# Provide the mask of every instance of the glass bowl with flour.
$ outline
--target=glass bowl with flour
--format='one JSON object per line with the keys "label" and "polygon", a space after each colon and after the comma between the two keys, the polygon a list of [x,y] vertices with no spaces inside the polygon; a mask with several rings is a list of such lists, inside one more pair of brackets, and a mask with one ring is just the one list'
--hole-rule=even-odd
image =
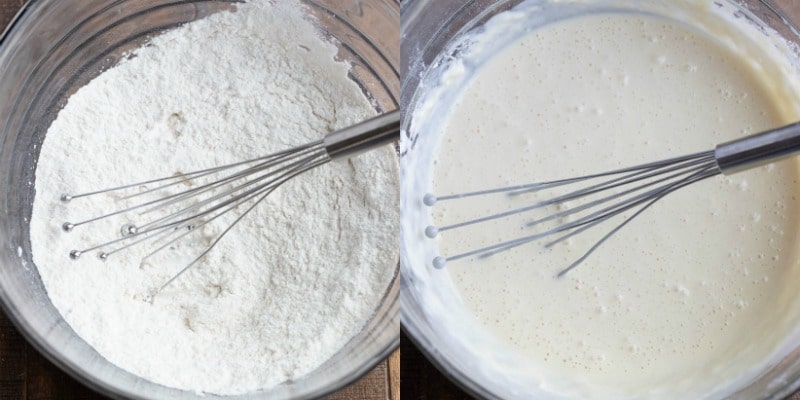
{"label": "glass bowl with flour", "polygon": [[[152,304],[142,301],[157,282],[174,274],[180,263],[140,263],[144,253],[130,252],[104,262],[91,255],[70,262],[68,251],[119,236],[118,220],[82,231],[62,232],[58,224],[120,207],[110,196],[67,205],[58,201],[59,192],[78,192],[248,159],[321,138],[324,134],[399,107],[399,6],[393,1],[319,3],[311,1],[55,1],[31,2],[17,18],[0,43],[0,109],[3,209],[0,225],[0,300],[7,314],[37,349],[85,384],[115,397],[172,399],[211,398],[275,399],[320,397],[356,380],[388,355],[399,344],[398,187],[397,151],[391,146],[339,163],[332,163],[289,182],[240,223],[197,265],[159,294]],[[196,253],[215,232],[210,231],[170,251],[177,255]]]}
{"label": "glass bowl with flour", "polygon": [[555,275],[584,253],[598,237],[589,231],[549,250],[533,243],[486,258],[456,260],[437,270],[431,261],[437,254],[452,255],[525,235],[522,226],[541,215],[518,216],[486,225],[443,232],[433,241],[422,233],[428,225],[442,226],[530,204],[538,197],[524,196],[452,200],[430,207],[422,204],[425,193],[444,195],[583,175],[710,149],[721,142],[800,120],[797,36],[790,22],[766,1],[569,1],[409,2],[403,8],[403,50],[409,73],[405,76],[401,103],[407,111],[401,146],[401,226],[402,324],[433,362],[479,397],[517,399],[783,398],[800,387],[800,321],[798,233],[798,161],[794,159],[744,173],[712,179],[670,195],[626,226],[577,268],[558,280]]}

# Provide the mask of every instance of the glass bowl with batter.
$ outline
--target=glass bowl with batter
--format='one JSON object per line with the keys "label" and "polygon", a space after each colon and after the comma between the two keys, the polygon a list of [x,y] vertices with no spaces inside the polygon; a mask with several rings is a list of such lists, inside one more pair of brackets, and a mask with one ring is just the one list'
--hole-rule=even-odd
{"label": "glass bowl with batter", "polygon": [[[798,34],[793,24],[800,15],[792,1],[592,1],[406,2],[402,10],[403,88],[400,101],[406,113],[401,150],[402,189],[401,314],[403,327],[432,362],[472,394],[485,398],[783,398],[800,388],[798,309],[791,283],[799,275],[793,243],[796,236],[794,197],[798,164],[795,159],[749,175],[735,175],[687,191],[709,194],[706,204],[686,192],[662,199],[666,217],[650,210],[652,220],[634,220],[578,268],[557,281],[552,277],[593,243],[576,237],[576,248],[543,253],[532,244],[481,260],[454,260],[440,270],[431,265],[435,254],[451,255],[515,237],[524,218],[459,232],[443,232],[433,242],[422,235],[427,225],[446,225],[489,214],[485,207],[499,204],[494,213],[523,205],[513,200],[426,205],[421,202],[427,192],[443,195],[576,176],[704,150],[720,141],[797,120]],[[684,114],[669,115],[671,102],[697,105]],[[648,227],[684,223],[680,236]],[[724,84],[707,67],[718,68],[733,80]],[[727,104],[743,107],[731,115],[717,112]],[[758,49],[778,49],[774,59],[762,58]],[[741,49],[751,38],[758,43],[753,54]],[[782,177],[771,182],[762,175],[777,171]],[[740,198],[738,211],[722,199]],[[719,130],[714,138],[692,133]],[[640,132],[638,143],[625,133]],[[715,125],[712,129],[697,122],[706,119]]]}
{"label": "glass bowl with batter", "polygon": [[[80,0],[47,0],[27,3],[0,38],[0,136],[3,144],[0,150],[3,196],[0,241],[0,303],[8,316],[32,345],[63,370],[91,388],[114,397],[149,399],[222,398],[161,386],[124,371],[105,359],[74,333],[50,301],[32,260],[28,226],[34,193],[33,180],[39,149],[48,128],[71,94],[159,33],[221,11],[232,9],[237,1],[108,0],[87,2]],[[341,2],[305,1],[307,8],[324,32],[338,41],[338,57],[352,65],[350,77],[362,90],[377,112],[395,110],[399,103],[399,82],[398,3],[389,0],[366,3],[357,1]],[[337,390],[361,377],[389,355],[399,344],[399,265],[393,265],[394,276],[373,316],[358,334],[330,359],[310,374],[263,391],[224,398],[263,399],[316,398]]]}

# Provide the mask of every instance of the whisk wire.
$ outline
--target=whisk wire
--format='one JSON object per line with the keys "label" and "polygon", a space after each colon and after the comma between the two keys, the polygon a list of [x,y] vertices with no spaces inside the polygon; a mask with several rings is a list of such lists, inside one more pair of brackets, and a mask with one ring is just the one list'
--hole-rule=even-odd
{"label": "whisk wire", "polygon": [[[140,267],[151,257],[225,215],[240,212],[210,243],[202,252],[155,291],[150,300],[173,282],[209,253],[225,235],[259,204],[282,185],[297,176],[337,158],[345,158],[395,142],[400,138],[400,110],[394,110],[351,126],[329,133],[319,140],[259,157],[215,167],[77,194],[61,194],[60,199],[65,203],[95,195],[120,193],[115,198],[118,202],[139,199],[137,204],[74,223],[64,222],[61,229],[68,232],[80,226],[115,216],[136,212],[138,216],[151,215],[149,220],[139,225],[128,223],[122,227],[122,237],[70,252],[70,258],[76,259],[86,252],[115,247],[98,255],[103,261],[115,253],[150,242],[153,248],[140,260]],[[176,191],[175,187],[186,183],[190,188]],[[124,192],[136,188],[131,194]],[[149,196],[161,196],[151,200]]]}
{"label": "whisk wire", "polygon": [[[205,169],[182,174],[181,176],[171,175],[123,185],[77,194],[62,194],[61,200],[65,202],[84,197],[124,190],[132,188],[170,180],[186,179],[187,178],[195,179],[228,169],[247,164],[272,158],[301,149],[319,145],[322,141],[317,141],[260,157]],[[132,197],[140,193],[135,193]]]}
{"label": "whisk wire", "polygon": [[[559,278],[584,261],[601,245],[628,223],[669,193],[693,183],[721,173],[712,151],[694,154],[617,170],[570,179],[514,186],[483,191],[483,195],[506,192],[510,195],[519,195],[521,186],[527,192],[600,178],[622,175],[594,184],[527,206],[439,228],[431,225],[424,230],[427,237],[435,237],[439,232],[488,221],[544,207],[557,205],[613,190],[625,189],[620,192],[589,201],[584,204],[544,216],[526,224],[531,227],[585,212],[590,212],[572,221],[564,222],[543,231],[450,256],[436,256],[433,261],[434,267],[442,268],[447,262],[475,256],[482,259],[519,246],[561,233],[566,233],[544,245],[548,248],[613,218],[635,209],[635,212],[603,236],[579,259],[557,274]],[[444,196],[436,200],[446,200],[473,196],[480,192],[468,192],[468,196],[456,195]],[[597,210],[597,206],[614,202]],[[429,194],[426,198],[436,197]]]}
{"label": "whisk wire", "polygon": [[[191,172],[180,176],[176,176],[176,178],[187,177],[191,179],[196,179],[215,174],[223,170],[234,168],[256,162],[260,162],[256,166],[246,169],[234,175],[239,177],[246,176],[247,171],[254,171],[261,167],[268,168],[278,164],[284,160],[302,153],[310,149],[313,151],[319,151],[319,148],[322,144],[322,140],[315,142],[299,146],[265,156],[245,161],[229,164],[225,166],[217,167],[204,170]],[[131,198],[146,195],[150,193],[168,188],[185,182],[184,179],[179,181],[166,184],[130,195],[124,198]]]}
{"label": "whisk wire", "polygon": [[283,184],[297,176],[321,165],[329,161],[329,159],[325,159],[316,161],[299,168],[279,179],[274,185],[262,190],[251,196],[248,200],[260,195],[257,200],[242,213],[218,235],[208,247],[194,259],[168,280],[157,290],[155,294],[162,292],[167,287],[208,254],[219,242],[229,232],[248,214],[257,206],[262,202],[275,190]]}
{"label": "whisk wire", "polygon": [[218,243],[232,228],[240,222],[242,218],[250,212],[271,193],[267,192],[262,195],[256,202],[249,207],[230,224],[205,250],[159,287],[153,296],[151,296],[151,302],[157,294],[161,292],[181,276],[185,273],[199,261],[205,257]]}
{"label": "whisk wire", "polygon": [[[276,180],[281,178],[286,175],[291,175],[296,168],[301,168],[305,165],[321,157],[318,153],[299,160],[298,160],[276,170],[269,171],[262,175],[253,179],[240,184],[233,188],[197,202],[156,220],[147,223],[142,227],[147,228],[154,225],[158,225],[163,223],[178,224],[198,217],[202,217],[217,210],[222,207],[250,194],[269,187],[271,185],[275,184]],[[205,206],[232,195],[232,197],[206,210],[201,210]],[[179,220],[175,223],[174,219],[193,212],[197,212],[190,217]],[[269,179],[267,182],[261,183],[253,187],[253,184]],[[249,189],[235,195],[233,195],[249,187]],[[280,174],[275,177],[276,172]]]}
{"label": "whisk wire", "polygon": [[[590,175],[564,180],[559,180],[540,183],[513,186],[477,192],[470,192],[465,195],[456,195],[444,196],[436,200],[445,200],[475,196],[479,193],[490,194],[508,192],[509,195],[517,195],[560,186],[570,183],[574,183],[631,172],[634,172],[552,198],[535,204],[498,213],[441,227],[428,226],[425,231],[427,237],[432,238],[441,232],[489,221],[549,206],[561,204],[565,202],[629,184],[633,182],[642,181],[669,172],[683,170],[704,163],[713,161],[713,152],[695,153],[695,159],[691,159],[687,156],[674,159],[677,163],[658,162],[636,167],[620,169],[604,173]],[[633,191],[670,179],[675,176],[670,176],[663,179],[646,184]],[[618,198],[620,195],[606,197],[604,201],[596,201],[595,205]],[[521,191],[515,188],[529,188]],[[553,219],[552,215],[544,220],[549,220]],[[682,171],[675,175],[683,175]],[[533,223],[528,226],[537,224]]]}
{"label": "whisk wire", "polygon": [[[319,157],[315,156],[310,156],[289,165],[290,171],[284,173],[265,183],[260,184],[227,200],[206,209],[201,208],[212,203],[217,200],[230,196],[231,192],[226,192],[184,208],[160,218],[142,225],[135,232],[117,239],[79,251],[81,253],[97,250],[110,245],[170,228],[178,228],[227,206],[241,199],[248,199],[258,195],[258,192],[268,189],[272,186],[277,187],[288,179],[310,168],[316,167],[327,161],[323,159],[316,162],[312,162]],[[239,186],[237,191],[252,185],[254,181],[250,181]],[[197,212],[188,217],[177,219],[182,216],[195,211]]]}
{"label": "whisk wire", "polygon": [[[76,227],[111,217],[128,213],[135,210],[147,207],[145,213],[161,208],[217,188],[233,181],[246,177],[250,174],[264,170],[280,164],[287,152],[283,151],[279,159],[262,162],[253,167],[248,168],[243,171],[224,177],[217,181],[206,184],[169,195],[140,203],[132,206],[75,223],[68,222],[63,224],[64,230],[69,231]],[[306,154],[310,151],[315,151],[320,155],[325,154],[320,141],[314,143],[294,148],[295,152],[287,154],[296,156]],[[142,186],[144,183],[139,183],[91,192],[75,196],[63,195],[72,199],[122,190]],[[224,170],[247,164],[249,162],[241,162],[222,167],[216,168],[213,173],[217,173]],[[210,175],[210,170],[203,170],[187,174],[194,176],[191,180]],[[158,182],[179,177],[171,177],[151,180],[147,182]],[[166,187],[185,182],[188,180],[184,180],[164,185]],[[253,160],[258,161],[270,158],[269,156]],[[283,168],[273,172],[279,172]]]}
{"label": "whisk wire", "polygon": [[[98,250],[127,241],[131,242],[108,251],[100,252],[97,257],[105,261],[109,256],[145,242],[151,242],[159,237],[169,238],[164,244],[151,251],[142,259],[141,263],[163,250],[173,245],[199,228],[235,210],[242,205],[257,198],[255,202],[239,215],[196,257],[157,289],[150,298],[151,300],[209,253],[226,234],[246,215],[282,184],[307,171],[331,161],[320,141],[308,145],[295,148],[293,152],[281,152],[281,156],[260,158],[258,164],[222,178],[214,182],[180,192],[75,224],[73,227],[92,222],[115,215],[124,214],[148,206],[152,207],[140,214],[142,215],[177,204],[181,201],[214,191],[241,179],[257,174],[257,176],[226,190],[137,227],[122,237],[81,250],[72,250],[70,256],[74,259],[87,252]],[[232,168],[216,168],[212,173],[207,170],[199,174],[189,173],[195,179]],[[164,185],[160,185],[161,189],[176,185],[175,182]],[[142,185],[126,185],[126,188],[139,187]],[[110,192],[106,190],[93,192],[97,194]],[[235,165],[246,165],[246,161]],[[164,179],[151,182],[164,182]],[[155,189],[147,192],[154,193]],[[170,237],[177,232],[177,236]]]}
{"label": "whisk wire", "polygon": [[[324,157],[325,153],[320,141],[317,146],[310,146],[298,149],[296,153],[285,155],[279,158],[261,162],[253,166],[222,178],[216,181],[202,185],[198,187],[161,198],[163,202],[142,213],[148,213],[155,209],[166,207],[184,200],[190,197],[195,197],[201,194],[212,191],[233,182],[264,171],[269,171],[264,176],[247,181],[246,184],[257,182],[264,179],[271,173],[277,173],[289,169],[295,165],[302,162],[302,160],[288,164],[285,163],[290,160],[297,159],[307,154],[312,153],[314,157]],[[280,166],[280,168],[272,170],[275,166]]]}
{"label": "whisk wire", "polygon": [[[555,277],[560,278],[581,264],[603,244],[625,226],[665,196],[679,189],[694,183],[719,174],[719,171],[715,165],[707,170],[701,171],[695,176],[679,183],[658,194],[628,218],[624,220],[607,233],[596,242],[579,258],[567,267],[560,271]],[[590,228],[601,221],[599,221],[594,224],[586,226],[546,244],[545,247],[550,247]]]}
{"label": "whisk wire", "polygon": [[587,180],[593,179],[641,170],[647,170],[688,160],[693,159],[713,153],[706,151],[667,159],[609,171],[577,177],[551,181],[502,187],[491,189],[439,196],[428,194],[424,195],[423,202],[428,206],[433,206],[436,202],[492,194],[508,192],[515,195],[543,190]]}
{"label": "whisk wire", "polygon": [[[685,175],[686,172],[681,170],[677,172],[655,180],[649,181],[629,189],[592,201],[588,203],[559,212],[527,223],[527,227],[531,227],[554,219],[562,218],[605,203],[618,199],[627,195],[661,183],[669,181],[680,176]],[[636,200],[643,197],[656,194],[659,190],[654,190],[624,201],[625,203]],[[696,163],[681,167],[684,168],[694,166]],[[592,194],[597,192],[584,192],[584,195]],[[701,160],[706,163],[714,160]],[[659,174],[654,174],[650,176],[645,177],[649,178]],[[631,183],[634,181],[629,181],[625,183]],[[616,185],[609,188],[616,188]]]}

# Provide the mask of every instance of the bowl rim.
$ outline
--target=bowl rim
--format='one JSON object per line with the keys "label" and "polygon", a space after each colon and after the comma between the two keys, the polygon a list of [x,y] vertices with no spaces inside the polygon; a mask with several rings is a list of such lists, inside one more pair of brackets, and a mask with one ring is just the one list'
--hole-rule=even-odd
{"label": "bowl rim", "polygon": [[[135,394],[115,388],[103,381],[89,379],[88,374],[82,374],[80,367],[65,359],[49,345],[43,342],[21,314],[10,306],[11,302],[5,290],[0,290],[0,307],[6,317],[27,343],[54,365],[73,379],[91,390],[115,399],[123,399],[127,398],[140,399]],[[35,4],[38,0],[26,0],[8,23],[0,34],[0,49],[6,46],[9,38],[16,30],[23,20],[30,17],[31,6]]]}
{"label": "bowl rim", "polygon": [[[23,339],[48,361],[77,382],[95,392],[116,399],[150,400],[122,386],[115,386],[104,380],[98,379],[87,370],[67,359],[53,347],[46,343],[21,314],[12,307],[7,292],[0,287],[0,309],[18,332]],[[385,361],[400,345],[400,331],[397,335],[382,349],[372,358],[363,364],[350,375],[340,380],[330,387],[309,395],[304,398],[322,398],[335,393],[358,381],[376,368],[380,363]],[[42,4],[39,0],[26,0],[0,33],[0,50],[7,45],[8,39],[27,18],[31,18],[30,14],[33,6]],[[255,391],[241,395],[229,396],[224,396],[211,393],[204,393],[198,396],[210,399],[217,398],[222,399],[229,398],[234,399],[242,397],[258,396],[259,392]],[[110,361],[105,360],[116,367],[152,385],[156,385],[171,390],[176,390],[188,393],[193,393],[156,383],[120,368]],[[398,259],[396,272],[399,276],[401,270]],[[400,0],[388,0],[395,3],[400,7]]]}
{"label": "bowl rim", "polygon": [[[402,331],[418,350],[437,370],[451,382],[471,396],[482,399],[501,399],[496,393],[471,377],[467,368],[458,366],[452,362],[451,358],[437,349],[437,343],[442,341],[434,333],[438,331],[419,321],[420,312],[407,303],[419,304],[409,288],[412,279],[407,272],[412,268],[405,266],[412,262],[406,259],[405,249],[401,244],[401,264],[403,284],[401,288],[401,299],[406,303],[401,309],[401,317]],[[787,17],[782,5],[776,4],[776,0],[751,0],[766,7],[780,19],[781,23],[788,25],[800,41],[800,21]],[[401,19],[403,26],[424,12],[431,0],[403,0],[401,7]],[[800,394],[800,379],[786,384],[769,395],[775,398],[788,400],[793,394]],[[406,95],[409,76],[403,76],[401,102],[405,112],[411,110],[418,96],[417,90],[411,91],[411,95]],[[485,2],[481,0],[463,0],[458,7],[458,11],[454,11],[454,15],[475,5],[480,7],[494,2]],[[721,0],[747,10],[750,4],[744,0]],[[413,72],[415,77],[421,76],[430,65]],[[409,130],[410,116],[403,121],[403,131]],[[463,28],[452,37],[457,38],[460,34],[473,29],[467,23],[468,29]],[[444,19],[439,31],[455,17],[449,15],[450,19]],[[435,65],[443,53],[439,52],[435,57],[431,65]],[[421,54],[429,48],[431,42],[426,42]],[[408,136],[403,135],[400,140],[407,140]],[[790,3],[796,0],[783,0]],[[438,32],[434,36],[438,36]]]}

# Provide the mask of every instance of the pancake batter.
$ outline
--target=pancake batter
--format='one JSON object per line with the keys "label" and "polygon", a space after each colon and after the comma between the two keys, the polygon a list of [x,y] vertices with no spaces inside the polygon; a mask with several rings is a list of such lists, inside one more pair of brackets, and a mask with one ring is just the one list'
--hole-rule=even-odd
{"label": "pancake batter", "polygon": [[[780,314],[786,294],[798,291],[791,278],[797,271],[797,163],[791,160],[752,171],[702,182],[670,195],[626,226],[586,261],[560,280],[552,277],[584,253],[612,224],[603,225],[546,252],[537,242],[481,260],[459,260],[445,266],[464,305],[505,351],[529,360],[528,376],[549,377],[542,385],[546,392],[581,398],[681,398],[709,396],[759,366],[777,346],[775,336],[787,331]],[[441,195],[584,175],[714,148],[716,144],[798,120],[795,100],[775,91],[759,72],[727,47],[676,22],[650,16],[612,13],[578,17],[543,26],[498,52],[477,69],[448,111],[443,127],[430,191]],[[540,212],[441,233],[436,243],[440,254],[452,255],[534,233],[520,228]],[[544,197],[527,195],[512,199],[500,196],[442,202],[432,208],[431,224],[443,226],[530,204]]]}

